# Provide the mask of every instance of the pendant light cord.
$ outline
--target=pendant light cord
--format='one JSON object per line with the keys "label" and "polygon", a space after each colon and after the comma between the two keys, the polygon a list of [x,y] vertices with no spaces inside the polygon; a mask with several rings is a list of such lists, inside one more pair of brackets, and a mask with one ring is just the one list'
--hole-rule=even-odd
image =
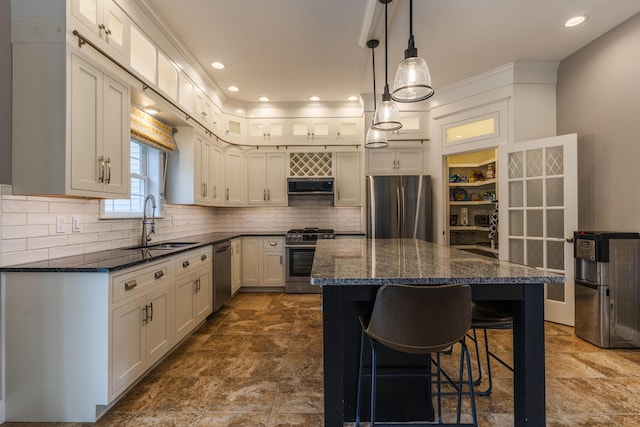
{"label": "pendant light cord", "polygon": [[385,3],[385,93],[388,93],[388,39],[387,30],[388,24],[387,9],[388,3]]}
{"label": "pendant light cord", "polygon": [[373,78],[373,91],[374,109],[374,113],[376,109],[376,83],[375,62],[375,55],[374,50],[375,52],[375,47],[371,47],[372,54],[372,58]]}
{"label": "pendant light cord", "polygon": [[412,24],[413,20],[413,0],[410,0],[410,26],[409,24],[410,32],[410,36],[413,36],[413,28]]}

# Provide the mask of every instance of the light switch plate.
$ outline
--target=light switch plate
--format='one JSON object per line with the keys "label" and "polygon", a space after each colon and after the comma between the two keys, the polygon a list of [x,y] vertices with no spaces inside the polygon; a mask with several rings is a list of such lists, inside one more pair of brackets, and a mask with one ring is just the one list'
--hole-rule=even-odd
{"label": "light switch plate", "polygon": [[80,217],[74,216],[72,218],[72,232],[80,232],[81,230],[81,222]]}
{"label": "light switch plate", "polygon": [[65,231],[65,226],[66,218],[63,216],[56,216],[56,232],[59,233],[64,233]]}

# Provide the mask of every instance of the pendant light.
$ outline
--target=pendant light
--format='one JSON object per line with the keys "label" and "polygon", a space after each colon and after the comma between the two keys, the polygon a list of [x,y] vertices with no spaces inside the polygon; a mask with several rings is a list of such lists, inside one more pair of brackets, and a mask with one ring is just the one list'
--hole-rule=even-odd
{"label": "pendant light", "polygon": [[399,110],[396,102],[391,99],[388,82],[388,56],[387,17],[387,5],[393,0],[378,0],[385,5],[385,86],[381,104],[376,108],[374,116],[372,128],[384,131],[391,131],[399,129],[402,127],[399,117]]}
{"label": "pendant light", "polygon": [[405,51],[405,58],[399,65],[395,76],[392,97],[395,101],[405,103],[422,101],[434,95],[434,91],[431,85],[431,78],[429,69],[425,60],[417,56],[417,50],[414,44],[414,39],[412,23],[413,17],[413,0],[410,0],[410,35],[408,43],[408,47]]}
{"label": "pendant light", "polygon": [[[384,131],[378,130],[370,127],[367,132],[365,143],[365,148],[373,149],[376,148],[384,148],[388,146],[387,133]],[[372,39],[367,42],[367,47],[371,48],[372,56],[373,80],[373,90],[374,112],[376,109],[376,87],[375,60],[374,49],[379,45],[379,41],[376,39]],[[373,126],[373,119],[372,124]]]}

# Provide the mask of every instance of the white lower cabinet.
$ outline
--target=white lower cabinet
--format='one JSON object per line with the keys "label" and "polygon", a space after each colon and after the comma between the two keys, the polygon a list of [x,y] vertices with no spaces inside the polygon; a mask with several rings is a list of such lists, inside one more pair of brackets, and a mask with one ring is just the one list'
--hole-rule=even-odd
{"label": "white lower cabinet", "polygon": [[284,237],[242,237],[242,286],[271,287],[279,287],[284,286],[285,279],[284,252]]}
{"label": "white lower cabinet", "polygon": [[232,262],[231,275],[231,285],[232,295],[238,292],[242,285],[242,255],[241,257],[242,238],[235,238],[231,240],[231,258]]}
{"label": "white lower cabinet", "polygon": [[2,272],[3,294],[2,309],[6,323],[12,326],[5,331],[5,387],[9,392],[5,396],[6,420],[18,422],[95,422],[101,413],[195,328],[212,312],[212,246],[205,246],[159,260],[112,272]]}

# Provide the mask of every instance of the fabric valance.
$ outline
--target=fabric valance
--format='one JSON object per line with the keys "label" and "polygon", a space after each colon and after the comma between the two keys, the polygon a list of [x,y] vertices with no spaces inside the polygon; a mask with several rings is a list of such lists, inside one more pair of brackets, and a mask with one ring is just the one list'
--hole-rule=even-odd
{"label": "fabric valance", "polygon": [[131,106],[131,113],[130,121],[131,133],[131,138],[139,142],[164,151],[174,151],[177,147],[173,135],[173,128],[164,124],[143,111]]}

